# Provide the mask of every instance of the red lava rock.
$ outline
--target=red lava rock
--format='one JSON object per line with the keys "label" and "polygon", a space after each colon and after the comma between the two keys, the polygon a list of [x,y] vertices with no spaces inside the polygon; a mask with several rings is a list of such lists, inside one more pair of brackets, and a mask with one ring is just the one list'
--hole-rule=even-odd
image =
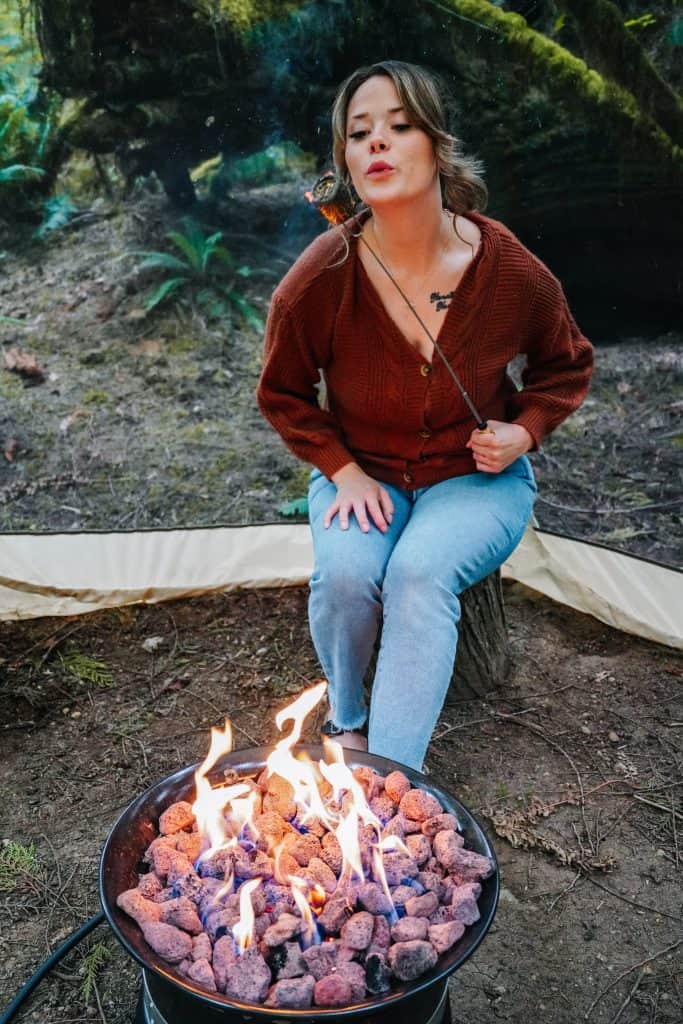
{"label": "red lava rock", "polygon": [[171,857],[176,854],[176,841],[175,837],[171,837],[160,836],[151,843],[145,853],[144,858],[151,865],[152,869],[162,883],[165,883],[167,876],[170,863]]}
{"label": "red lava rock", "polygon": [[465,931],[465,927],[463,923],[459,921],[453,921],[440,924],[431,925],[428,930],[429,942],[439,956],[449,949],[461,938]]}
{"label": "red lava rock", "polygon": [[263,937],[265,944],[270,947],[280,946],[301,932],[302,924],[301,919],[291,914],[284,913],[278,920],[267,929]]}
{"label": "red lava rock", "polygon": [[396,814],[397,807],[394,801],[386,793],[375,797],[369,801],[370,808],[380,821],[383,828]]}
{"label": "red lava rock", "polygon": [[132,889],[120,893],[117,899],[117,905],[126,913],[135,920],[140,927],[145,923],[159,921],[161,913],[160,905],[144,898],[139,889]]}
{"label": "red lava rock", "polygon": [[193,873],[193,866],[186,856],[176,851],[172,851],[169,857],[167,872],[167,885],[172,886],[176,880],[187,874]]}
{"label": "red lava rock", "polygon": [[422,886],[404,885],[398,885],[392,892],[392,899],[396,908],[404,907],[407,901],[416,895],[420,895],[424,892]]}
{"label": "red lava rock", "polygon": [[419,822],[423,822],[429,818],[440,814],[444,811],[436,797],[422,789],[410,789],[402,798],[399,805],[400,811],[409,819]]}
{"label": "red lava rock", "polygon": [[293,798],[294,791],[292,785],[286,780],[277,775],[271,775],[267,781],[267,792],[263,799],[263,812],[276,811],[283,819],[292,820],[297,814],[297,805]]}
{"label": "red lava rock", "polygon": [[[447,868],[465,881],[470,882],[489,877],[495,870],[494,862],[489,858],[472,851],[457,847],[448,853],[449,865],[442,861]],[[434,840],[435,844],[439,836],[450,833],[438,833]]]}
{"label": "red lava rock", "polygon": [[174,926],[160,922],[146,921],[141,923],[143,934],[148,944],[158,955],[171,964],[178,964],[183,960],[190,957],[192,950],[192,940],[190,936]]}
{"label": "red lava rock", "polygon": [[254,824],[258,832],[266,837],[270,841],[273,846],[279,843],[283,838],[285,831],[285,823],[280,815],[273,811],[269,811],[262,814],[255,819]]}
{"label": "red lava rock", "polygon": [[163,887],[159,879],[152,871],[139,877],[137,889],[146,899],[152,899],[161,892]]}
{"label": "red lava rock", "polygon": [[372,915],[366,911],[360,911],[349,918],[341,929],[341,938],[343,943],[355,950],[365,950],[370,943],[372,938],[374,924],[374,919]]}
{"label": "red lava rock", "polygon": [[402,821],[405,835],[417,833],[421,832],[421,822],[410,818],[401,813],[399,814]]}
{"label": "red lava rock", "polygon": [[383,864],[388,886],[397,886],[417,876],[419,869],[415,861],[410,857],[398,851],[391,851],[383,854]]}
{"label": "red lava rock", "polygon": [[405,942],[417,940],[426,940],[428,933],[428,923],[425,917],[405,917],[396,922],[391,928],[391,936],[394,942]]}
{"label": "red lava rock", "polygon": [[433,891],[441,902],[445,891],[444,883],[441,876],[435,872],[422,870],[417,874],[417,881],[423,886],[425,891]]}
{"label": "red lava rock", "polygon": [[254,927],[254,933],[257,940],[262,939],[267,929],[273,922],[272,914],[268,913],[255,916]]}
{"label": "red lava rock", "polygon": [[303,952],[302,957],[306,964],[309,973],[313,976],[316,981],[327,975],[332,973],[336,966],[337,956],[337,943],[334,941],[328,941],[316,946],[312,946]]}
{"label": "red lava rock", "polygon": [[183,930],[193,935],[199,935],[203,930],[202,922],[196,912],[195,904],[186,897],[180,897],[166,902],[159,907],[160,913],[159,920]]}
{"label": "red lava rock", "polygon": [[293,875],[300,876],[300,866],[296,859],[286,850],[279,853],[275,861],[275,876],[282,885],[287,885],[289,878]]}
{"label": "red lava rock", "polygon": [[449,813],[441,813],[422,821],[421,830],[424,835],[431,838],[441,831],[453,830],[456,831],[459,829],[459,824],[455,816]]}
{"label": "red lava rock", "polygon": [[380,794],[384,787],[384,783],[382,778],[375,770],[368,766],[357,766],[353,771],[353,776],[362,786],[365,796],[368,801]]}
{"label": "red lava rock", "polygon": [[397,770],[388,774],[384,781],[384,788],[386,793],[396,804],[400,804],[402,799],[410,790],[412,785],[407,777],[403,772]]}
{"label": "red lava rock", "polygon": [[337,877],[342,869],[343,857],[340,845],[335,835],[330,831],[322,840],[322,851],[320,857],[331,869]]}
{"label": "red lava rock", "polygon": [[405,844],[416,863],[421,867],[425,864],[432,854],[431,844],[426,836],[418,833],[419,834],[408,835],[405,840]]}
{"label": "red lava rock", "polygon": [[439,862],[449,871],[453,870],[456,864],[460,863],[459,857],[459,853],[463,843],[462,837],[450,830],[437,832],[433,839],[433,851]]}
{"label": "red lava rock", "polygon": [[479,920],[480,915],[476,899],[469,884],[454,888],[451,901],[451,907],[453,914],[453,919],[461,922],[465,925],[470,925]]}
{"label": "red lava rock", "polygon": [[369,911],[372,915],[391,913],[392,909],[392,902],[383,889],[379,884],[371,882],[366,882],[359,887],[358,894],[358,902],[363,909]]}
{"label": "red lava rock", "polygon": [[306,868],[306,877],[310,879],[313,883],[321,885],[324,890],[328,893],[332,892],[336,889],[337,883],[337,877],[332,870],[323,860],[318,857],[313,857],[309,862]]}
{"label": "red lava rock", "polygon": [[430,871],[436,873],[441,877],[445,877],[445,870],[436,857],[431,856],[424,866],[424,870]]}
{"label": "red lava rock", "polygon": [[224,991],[227,996],[246,1002],[261,1003],[267,995],[271,981],[271,971],[256,946],[249,946],[234,964],[228,967]]}
{"label": "red lava rock", "polygon": [[222,992],[224,991],[228,972],[229,969],[235,965],[238,959],[238,955],[235,950],[233,938],[231,934],[222,937],[217,940],[213,948],[212,964],[218,988]]}
{"label": "red lava rock", "polygon": [[374,919],[373,934],[370,948],[374,951],[386,950],[389,947],[391,940],[390,926],[386,918],[380,914],[377,914]]}
{"label": "red lava rock", "polygon": [[338,933],[346,920],[348,916],[347,910],[348,906],[346,897],[343,894],[338,897],[334,895],[327,901],[321,913],[318,918],[318,924],[329,934]]}
{"label": "red lava rock", "polygon": [[273,877],[274,869],[274,862],[269,856],[259,849],[255,849],[241,856],[235,857],[234,862],[235,875],[240,878],[246,880],[257,878],[269,878]]}
{"label": "red lava rock", "polygon": [[400,981],[412,981],[433,967],[438,959],[436,951],[430,943],[422,940],[411,941],[395,943],[388,951],[387,959],[393,973]]}
{"label": "red lava rock", "polygon": [[311,833],[303,834],[294,833],[286,836],[283,842],[284,849],[293,857],[300,866],[307,866],[312,857],[319,857],[321,850],[320,840]]}
{"label": "red lava rock", "polygon": [[171,898],[186,897],[198,906],[202,901],[205,891],[205,883],[193,870],[183,875],[176,879],[171,887]]}
{"label": "red lava rock", "polygon": [[208,912],[204,920],[204,929],[212,940],[216,940],[228,934],[232,935],[232,927],[239,921],[240,917],[239,910],[220,906]]}
{"label": "red lava rock", "polygon": [[355,949],[340,941],[337,946],[337,965],[359,959],[362,955],[364,951]]}
{"label": "red lava rock", "polygon": [[209,912],[212,908],[215,902],[217,894],[223,887],[223,882],[219,879],[211,877],[201,878],[202,891],[199,900],[198,907],[199,911],[202,916]]}
{"label": "red lava rock", "polygon": [[429,891],[422,895],[413,897],[406,901],[405,906],[406,913],[410,916],[415,917],[427,917],[435,911],[439,905],[439,900],[436,893]]}
{"label": "red lava rock", "polygon": [[443,924],[454,920],[453,908],[449,906],[442,906],[444,905],[438,907],[436,911],[430,915],[428,919],[429,923],[434,925],[439,924]]}
{"label": "red lava rock", "polygon": [[197,833],[190,833],[182,832],[177,835],[176,849],[190,860],[192,864],[198,859],[202,851],[202,837]]}
{"label": "red lava rock", "polygon": [[402,840],[404,839],[405,835],[404,819],[402,815],[396,815],[384,825],[381,835],[383,839],[390,836],[395,836]]}
{"label": "red lava rock", "polygon": [[354,961],[346,961],[338,964],[336,973],[347,981],[351,988],[351,1001],[355,1003],[365,1000],[366,978],[364,966]]}
{"label": "red lava rock", "polygon": [[171,835],[192,826],[195,820],[195,816],[189,803],[185,801],[180,801],[172,804],[162,812],[159,818],[159,830],[162,835]]}
{"label": "red lava rock", "polygon": [[226,876],[232,869],[233,859],[230,851],[226,849],[221,849],[213,853],[209,856],[202,856],[199,860],[197,867],[197,872],[201,878],[205,878],[210,877],[225,880]]}
{"label": "red lava rock", "polygon": [[204,932],[193,937],[192,952],[192,959],[195,961],[203,959],[211,963],[213,956],[213,948],[209,936]]}
{"label": "red lava rock", "polygon": [[217,988],[214,972],[211,965],[207,959],[199,959],[191,963],[186,973],[188,977],[209,991],[216,992]]}
{"label": "red lava rock", "polygon": [[294,1009],[308,1009],[312,1004],[315,980],[311,974],[301,977],[279,980],[271,987],[264,1005],[271,1007]]}
{"label": "red lava rock", "polygon": [[351,1002],[352,996],[351,984],[342,976],[337,973],[323,977],[314,984],[313,1001],[316,1006],[329,1008],[346,1006]]}

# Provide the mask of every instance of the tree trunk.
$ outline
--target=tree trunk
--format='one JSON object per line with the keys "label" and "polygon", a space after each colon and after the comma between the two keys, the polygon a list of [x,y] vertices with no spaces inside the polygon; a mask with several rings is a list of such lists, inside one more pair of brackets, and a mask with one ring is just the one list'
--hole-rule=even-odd
{"label": "tree trunk", "polygon": [[[485,696],[504,682],[507,674],[510,658],[500,571],[497,571],[464,592],[460,597],[462,613],[458,629],[458,643],[456,660],[449,693],[450,699],[463,699]],[[365,679],[366,688],[370,687],[374,676],[381,639],[381,631],[378,636]]]}

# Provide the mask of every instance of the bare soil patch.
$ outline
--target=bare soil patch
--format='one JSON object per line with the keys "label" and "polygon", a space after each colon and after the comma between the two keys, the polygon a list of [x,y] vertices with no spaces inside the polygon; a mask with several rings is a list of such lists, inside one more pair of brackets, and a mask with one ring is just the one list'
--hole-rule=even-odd
{"label": "bare soil patch", "polygon": [[[502,900],[492,930],[471,961],[453,977],[451,988],[456,1019],[481,1024],[497,1019],[523,1023],[533,1016],[549,1024],[675,1022],[682,1015],[680,845],[683,822],[681,803],[681,659],[671,650],[628,636],[539,597],[515,583],[505,587],[515,664],[507,685],[484,701],[448,698],[426,762],[432,777],[474,811],[493,839],[501,865]],[[0,1006],[6,1003],[52,948],[98,908],[96,875],[101,847],[119,811],[154,781],[205,756],[209,727],[231,716],[239,748],[269,743],[275,738],[274,713],[320,674],[307,630],[305,589],[242,592],[168,604],[117,609],[83,617],[5,624],[0,633],[0,720],[2,724],[0,838],[35,846],[36,864],[1,890]],[[19,1019],[47,1024],[104,1019],[110,1024],[132,1021],[139,971],[104,927],[77,949],[45,980]],[[83,994],[85,955],[99,941],[108,952],[88,999]],[[316,739],[312,722],[305,738]]]}

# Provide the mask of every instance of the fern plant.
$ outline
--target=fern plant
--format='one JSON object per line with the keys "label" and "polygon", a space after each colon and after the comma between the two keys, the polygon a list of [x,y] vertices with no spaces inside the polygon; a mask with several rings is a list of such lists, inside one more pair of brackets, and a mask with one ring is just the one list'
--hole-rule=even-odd
{"label": "fern plant", "polygon": [[105,663],[73,649],[60,657],[61,664],[67,672],[81,682],[88,683],[101,687],[108,687],[112,685],[113,679],[108,667]]}
{"label": "fern plant", "polygon": [[251,271],[247,265],[237,266],[234,259],[222,242],[223,232],[219,231],[207,236],[192,218],[186,217],[181,220],[184,229],[167,232],[166,236],[178,253],[155,251],[134,252],[130,254],[143,257],[138,270],[153,270],[171,272],[169,276],[148,294],[145,306],[147,312],[166,301],[173,295],[183,291],[215,316],[225,313],[224,299],[238,311],[245,321],[258,330],[263,331],[263,324],[255,309],[236,288],[237,277],[249,277]]}
{"label": "fern plant", "polygon": [[96,984],[97,978],[107,960],[111,959],[111,952],[104,942],[98,941],[90,948],[84,956],[82,965],[83,979],[81,990],[82,995],[85,1002],[89,1003],[92,994]]}
{"label": "fern plant", "polygon": [[27,845],[14,841],[8,841],[0,846],[0,892],[10,892],[22,887],[34,888],[35,884],[39,879],[40,869],[33,844]]}

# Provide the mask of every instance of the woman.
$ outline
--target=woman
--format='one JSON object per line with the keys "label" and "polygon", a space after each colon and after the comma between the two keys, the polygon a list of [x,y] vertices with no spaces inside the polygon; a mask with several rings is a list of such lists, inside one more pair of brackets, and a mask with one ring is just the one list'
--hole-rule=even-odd
{"label": "woman", "polygon": [[[330,718],[323,731],[350,747],[369,746],[370,751],[420,769],[452,675],[460,610],[458,594],[499,567],[517,545],[530,518],[536,489],[527,453],[578,406],[587,392],[593,351],[573,320],[558,281],[502,224],[480,214],[487,195],[475,161],[464,157],[448,131],[437,84],[425,69],[393,60],[356,70],[339,88],[332,114],[335,172],[354,187],[363,207],[355,217],[314,239],[273,294],[266,332],[264,367],[258,391],[259,408],[297,456],[313,464],[308,507],[315,552],[309,607],[311,635],[329,684]],[[368,720],[362,683],[382,620],[382,635]],[[528,359],[519,393],[506,372],[507,363],[522,351]],[[442,356],[449,362],[489,429],[480,431]],[[328,406],[321,409],[315,389],[323,372]]]}

